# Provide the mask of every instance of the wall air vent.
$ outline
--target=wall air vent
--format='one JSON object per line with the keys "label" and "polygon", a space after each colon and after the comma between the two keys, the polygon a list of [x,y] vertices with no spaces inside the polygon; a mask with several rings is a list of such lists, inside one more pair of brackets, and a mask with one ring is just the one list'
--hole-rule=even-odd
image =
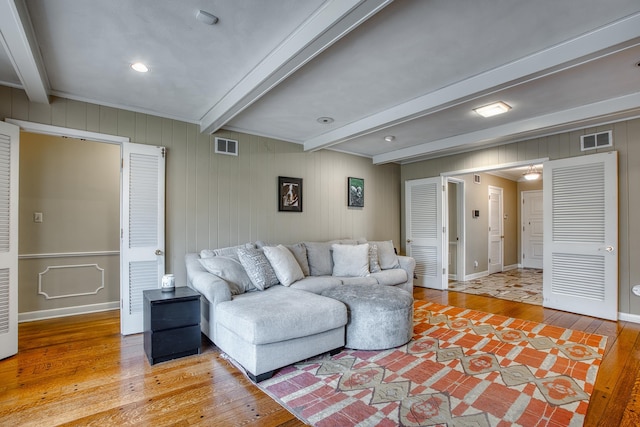
{"label": "wall air vent", "polygon": [[613,146],[612,139],[612,131],[607,131],[591,134],[581,136],[581,151],[584,151]]}
{"label": "wall air vent", "polygon": [[238,141],[219,137],[215,137],[215,153],[231,155],[238,156]]}
{"label": "wall air vent", "polygon": [[477,184],[480,184],[481,182],[481,176],[478,174],[474,174],[473,177],[473,182]]}

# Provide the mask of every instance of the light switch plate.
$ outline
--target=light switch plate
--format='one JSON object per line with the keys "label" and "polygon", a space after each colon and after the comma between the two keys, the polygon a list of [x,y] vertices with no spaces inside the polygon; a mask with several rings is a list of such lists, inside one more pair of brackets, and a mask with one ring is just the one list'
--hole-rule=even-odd
{"label": "light switch plate", "polygon": [[43,213],[41,212],[34,212],[33,217],[34,224],[35,223],[42,223],[43,221]]}

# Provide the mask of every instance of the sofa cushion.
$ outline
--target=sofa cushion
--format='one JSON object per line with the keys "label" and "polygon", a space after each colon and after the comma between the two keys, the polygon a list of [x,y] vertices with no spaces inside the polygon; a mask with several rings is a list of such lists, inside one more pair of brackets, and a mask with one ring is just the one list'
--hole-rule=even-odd
{"label": "sofa cushion", "polygon": [[263,251],[270,263],[280,283],[285,286],[289,286],[295,281],[305,278],[301,268],[293,254],[284,245],[279,245],[277,246],[264,246]]}
{"label": "sofa cushion", "polygon": [[331,253],[331,242],[303,242],[307,250],[307,255],[309,266],[311,276],[317,276],[332,275],[333,267],[333,263]]}
{"label": "sofa cushion", "polygon": [[399,262],[393,244],[391,240],[387,241],[381,241],[369,242],[369,244],[374,244],[377,246],[379,263],[382,270],[390,269],[399,267]]}
{"label": "sofa cushion", "polygon": [[202,259],[209,258],[216,256],[222,256],[231,258],[239,261],[237,250],[241,248],[256,248],[255,244],[251,243],[246,243],[239,245],[235,246],[216,249],[204,249],[200,252],[200,256]]}
{"label": "sofa cushion", "polygon": [[293,255],[300,266],[304,276],[310,276],[309,265],[307,255],[307,249],[303,243],[297,243],[292,245],[285,245],[286,248],[290,250]]}
{"label": "sofa cushion", "polygon": [[218,256],[209,258],[199,259],[199,261],[204,268],[211,273],[225,280],[228,284],[232,295],[236,295],[241,294],[247,291],[256,289],[253,283],[247,274],[245,269],[239,261],[228,257]]}
{"label": "sofa cushion", "polygon": [[264,290],[278,283],[278,279],[270,263],[262,251],[262,250],[254,248],[240,248],[238,251],[238,256],[241,263],[252,282],[258,290]]}
{"label": "sofa cushion", "polygon": [[291,285],[292,288],[303,290],[308,292],[312,292],[316,294],[320,294],[324,290],[337,286],[341,286],[342,282],[341,278],[330,276],[308,276],[303,279],[296,282]]}
{"label": "sofa cushion", "polygon": [[370,276],[365,276],[367,277],[341,277],[342,283],[344,285],[378,285],[378,283],[376,279]]}
{"label": "sofa cushion", "polygon": [[333,264],[333,276],[345,277],[357,277],[369,275],[369,244],[355,245],[345,244],[331,244]]}
{"label": "sofa cushion", "polygon": [[313,293],[281,286],[275,286],[262,293],[247,293],[237,296],[231,301],[222,302],[216,306],[218,323],[233,332],[245,341],[256,345],[273,343],[307,336],[323,332],[344,326],[347,322],[347,312],[344,304],[336,300],[320,296]]}
{"label": "sofa cushion", "polygon": [[404,269],[398,268],[394,269],[389,269],[381,271],[377,273],[372,273],[369,277],[375,278],[379,285],[396,285],[404,283],[408,280],[407,272]]}

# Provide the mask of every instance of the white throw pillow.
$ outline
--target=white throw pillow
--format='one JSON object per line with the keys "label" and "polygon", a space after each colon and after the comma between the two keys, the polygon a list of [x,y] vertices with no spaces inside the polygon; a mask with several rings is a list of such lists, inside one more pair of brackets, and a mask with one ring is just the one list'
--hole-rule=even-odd
{"label": "white throw pillow", "polygon": [[274,246],[267,246],[263,247],[264,253],[272,267],[280,283],[285,286],[289,286],[293,283],[304,278],[304,275],[298,262],[289,249],[282,245]]}
{"label": "white throw pillow", "polygon": [[241,294],[247,291],[255,289],[255,287],[240,262],[230,257],[215,256],[208,258],[203,258],[199,260],[202,266],[211,273],[225,280],[228,284],[232,295],[236,295]]}
{"label": "white throw pillow", "polygon": [[352,245],[331,244],[334,267],[333,268],[333,276],[348,277],[361,277],[366,276],[370,273],[369,268],[369,244]]}

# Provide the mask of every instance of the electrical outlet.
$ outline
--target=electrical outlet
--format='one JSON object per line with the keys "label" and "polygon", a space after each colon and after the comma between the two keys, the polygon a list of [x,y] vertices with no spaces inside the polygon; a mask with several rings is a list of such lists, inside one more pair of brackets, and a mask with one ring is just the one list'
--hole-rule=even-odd
{"label": "electrical outlet", "polygon": [[42,223],[43,221],[43,213],[41,212],[34,212],[33,217],[33,222],[36,223]]}

